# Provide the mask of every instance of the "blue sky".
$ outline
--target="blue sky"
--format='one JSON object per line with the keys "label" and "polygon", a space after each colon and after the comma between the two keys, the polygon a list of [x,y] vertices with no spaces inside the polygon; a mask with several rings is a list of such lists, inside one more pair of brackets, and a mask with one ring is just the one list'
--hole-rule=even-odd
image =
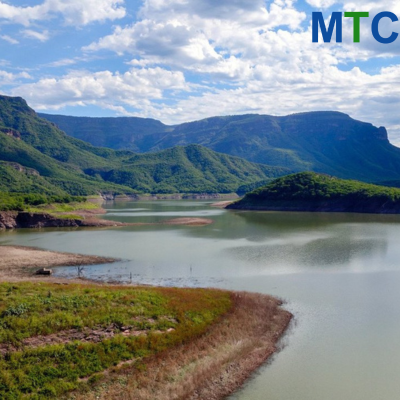
{"label": "blue sky", "polygon": [[[345,18],[343,44],[311,43],[311,11],[322,11],[327,19],[332,11],[369,11],[372,18],[379,11],[392,11],[400,17],[400,2],[391,0],[378,2],[360,1],[345,2],[333,0],[221,0],[217,2],[210,0],[16,0],[0,2],[0,89],[3,94],[24,97],[36,111],[71,115],[106,116],[128,115],[155,118],[171,124],[220,115],[259,113],[277,115],[316,110],[337,110],[379,126],[387,126],[392,141],[400,145],[400,39],[391,45],[383,45],[376,42],[371,35],[371,19],[362,19],[361,44],[352,44],[352,23]],[[382,32],[400,31],[400,24],[383,20],[380,27]]]}

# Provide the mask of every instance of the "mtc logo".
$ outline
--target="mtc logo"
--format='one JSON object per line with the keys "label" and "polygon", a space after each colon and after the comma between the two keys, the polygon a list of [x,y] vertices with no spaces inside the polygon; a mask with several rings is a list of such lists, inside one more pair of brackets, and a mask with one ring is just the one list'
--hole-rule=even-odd
{"label": "mtc logo", "polygon": [[[319,28],[320,28],[323,39],[325,43],[330,43],[332,38],[333,32],[336,25],[336,42],[341,44],[342,40],[343,12],[333,12],[328,28],[326,27],[322,12],[312,12],[312,40],[314,43],[318,43],[319,34]],[[399,20],[395,14],[391,12],[386,11],[378,14],[373,19],[371,28],[373,37],[380,43],[387,44],[393,43],[399,35],[398,33],[394,32],[388,37],[383,37],[379,32],[379,24],[383,18],[389,18],[393,23]],[[354,30],[353,35],[353,43],[360,43],[360,24],[361,18],[369,17],[369,12],[345,12],[344,17],[349,18],[353,18],[353,26]]]}

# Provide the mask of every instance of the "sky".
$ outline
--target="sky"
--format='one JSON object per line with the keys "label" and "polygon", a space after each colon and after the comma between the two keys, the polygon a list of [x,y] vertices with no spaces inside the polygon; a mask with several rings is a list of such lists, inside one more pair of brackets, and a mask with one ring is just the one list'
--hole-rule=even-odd
{"label": "sky", "polygon": [[[135,116],[158,119],[167,124],[175,124],[214,116],[252,113],[278,115],[321,110],[334,110],[344,112],[354,118],[387,128],[391,142],[400,146],[400,38],[390,45],[377,43],[371,33],[372,17],[382,11],[391,11],[400,17],[400,2],[392,0],[379,1],[293,0],[23,0],[0,1],[0,94],[24,97],[35,111],[78,116]],[[313,11],[322,11],[327,23],[333,11],[369,11],[370,17],[361,20],[361,43],[352,43],[353,22],[351,18],[344,18],[343,43],[312,43],[311,20]],[[382,36],[389,36],[392,31],[400,32],[400,23],[384,19],[379,23]]]}

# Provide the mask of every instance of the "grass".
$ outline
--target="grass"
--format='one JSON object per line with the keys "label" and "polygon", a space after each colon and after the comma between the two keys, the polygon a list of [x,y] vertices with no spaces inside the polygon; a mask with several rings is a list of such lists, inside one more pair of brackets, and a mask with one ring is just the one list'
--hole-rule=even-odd
{"label": "grass", "polygon": [[9,193],[0,191],[0,211],[28,211],[37,209],[41,213],[45,207],[55,210],[63,211],[65,210],[74,211],[78,209],[91,208],[98,208],[90,203],[86,204],[87,198],[80,196],[60,195],[51,195],[31,193]]}
{"label": "grass", "polygon": [[231,311],[216,323],[203,335],[155,356],[150,357],[145,364],[146,368],[141,370],[128,365],[111,371],[105,376],[99,377],[98,385],[92,390],[72,393],[73,400],[183,400],[220,400],[225,399],[244,383],[254,370],[265,362],[277,349],[277,343],[288,326],[292,316],[280,307],[280,301],[269,296],[255,293],[232,293],[231,298],[233,303]]}
{"label": "grass", "polygon": [[[177,345],[185,343],[205,333],[213,323],[229,311],[232,305],[230,294],[222,291],[201,289],[147,288],[108,287],[88,285],[67,285],[20,283],[15,284],[3,283],[0,287],[0,399],[35,399],[57,398],[83,385],[89,385],[97,380],[97,374],[127,360],[135,360],[134,369],[145,368],[145,360]],[[74,341],[65,340],[60,342],[57,338],[68,336],[72,332],[83,332],[85,339]],[[96,342],[87,339],[95,330],[109,333],[104,339]],[[88,383],[81,383],[82,379],[88,379]],[[33,338],[37,345],[31,347]],[[136,333],[124,335],[127,331]],[[55,340],[46,342],[45,338]]]}
{"label": "grass", "polygon": [[43,212],[43,211],[56,213],[63,212],[71,212],[81,210],[94,210],[99,208],[98,204],[87,202],[73,202],[71,203],[64,203],[66,204],[55,203],[49,204],[36,207],[27,207],[26,210],[33,212]]}

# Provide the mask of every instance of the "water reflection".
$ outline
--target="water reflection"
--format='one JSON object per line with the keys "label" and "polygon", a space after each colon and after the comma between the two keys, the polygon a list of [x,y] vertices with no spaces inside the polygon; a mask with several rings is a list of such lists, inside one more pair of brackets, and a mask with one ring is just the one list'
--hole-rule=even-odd
{"label": "water reflection", "polygon": [[322,268],[329,266],[333,266],[345,268],[354,261],[366,259],[377,254],[384,258],[388,248],[387,242],[383,240],[359,239],[348,238],[339,236],[335,238],[330,237],[312,240],[303,244],[288,243],[284,244],[269,244],[250,246],[242,246],[224,250],[229,253],[229,257],[234,257],[243,261],[267,267],[291,264],[296,265],[309,267]]}

